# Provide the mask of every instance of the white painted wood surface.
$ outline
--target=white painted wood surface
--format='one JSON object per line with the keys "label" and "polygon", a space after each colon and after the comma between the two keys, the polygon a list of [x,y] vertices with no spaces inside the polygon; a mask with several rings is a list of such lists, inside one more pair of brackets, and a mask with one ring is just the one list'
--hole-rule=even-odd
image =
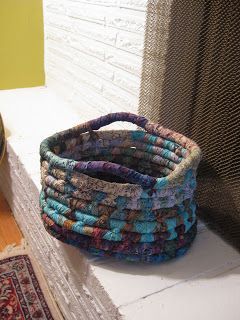
{"label": "white painted wood surface", "polygon": [[[91,257],[81,253],[77,249],[61,243],[49,236],[43,227],[39,215],[38,199],[40,187],[39,160],[39,144],[42,139],[55,132],[72,126],[80,122],[79,114],[47,88],[32,88],[3,91],[0,92],[0,110],[4,118],[8,134],[7,146],[7,156],[3,164],[0,168],[0,186],[7,197],[16,218],[42,267],[47,278],[51,289],[66,319],[70,320],[89,319],[114,319],[123,318],[129,320],[157,319],[212,320],[240,320],[240,254],[210,231],[203,227],[199,230],[198,237],[187,255],[181,259],[160,265],[138,265]],[[90,115],[83,111],[80,121],[85,121]]]}

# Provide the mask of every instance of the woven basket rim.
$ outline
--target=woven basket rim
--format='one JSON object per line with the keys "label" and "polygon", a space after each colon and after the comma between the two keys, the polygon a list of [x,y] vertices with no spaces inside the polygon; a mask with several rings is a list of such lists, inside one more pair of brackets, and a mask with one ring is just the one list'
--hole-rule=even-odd
{"label": "woven basket rim", "polygon": [[[54,153],[51,149],[53,146],[58,144],[65,140],[72,138],[77,134],[82,134],[90,131],[97,130],[101,127],[110,124],[112,121],[102,124],[102,119],[108,117],[126,117],[130,116],[139,118],[135,123],[143,128],[145,132],[176,143],[188,150],[189,154],[183,159],[169,175],[159,178],[155,178],[156,183],[151,189],[161,189],[171,187],[176,184],[179,184],[180,181],[184,181],[184,175],[190,170],[197,167],[201,157],[201,151],[198,145],[192,140],[179,133],[156,124],[152,123],[143,117],[132,114],[122,112],[120,113],[112,113],[107,115],[81,124],[54,134],[43,140],[40,146],[40,153],[42,160],[46,160],[55,167],[65,170],[79,173],[75,166],[82,161],[78,161],[71,159],[63,158]],[[125,183],[117,183],[118,186],[122,188],[135,188],[140,191],[150,189],[142,186],[143,185],[127,182]],[[116,182],[110,182],[96,178],[93,179],[99,180],[110,187],[112,185],[116,185]],[[138,131],[136,130],[121,130],[105,130],[103,131],[115,132]],[[145,174],[144,177],[154,178]],[[112,161],[107,163],[115,165]],[[145,121],[143,126],[140,121]],[[96,123],[100,123],[101,124],[96,126]],[[126,168],[124,165],[120,167]],[[122,121],[128,121],[127,119]]]}

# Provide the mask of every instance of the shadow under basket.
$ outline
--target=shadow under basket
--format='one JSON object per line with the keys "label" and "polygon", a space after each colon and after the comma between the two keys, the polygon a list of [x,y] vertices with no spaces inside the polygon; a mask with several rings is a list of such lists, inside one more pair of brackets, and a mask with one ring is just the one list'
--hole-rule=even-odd
{"label": "shadow under basket", "polygon": [[[194,200],[194,192],[196,188],[196,172],[201,156],[200,150],[196,143],[180,134],[150,122],[144,117],[128,113],[113,113],[79,125],[68,130],[57,133],[43,141],[40,148],[42,189],[40,197],[41,215],[46,230],[54,237],[64,242],[83,249],[95,255],[102,256],[109,256],[130,261],[143,262],[162,262],[182,255],[187,251],[195,237],[197,231],[196,204]],[[97,130],[116,121],[126,121],[136,124],[141,130]]]}

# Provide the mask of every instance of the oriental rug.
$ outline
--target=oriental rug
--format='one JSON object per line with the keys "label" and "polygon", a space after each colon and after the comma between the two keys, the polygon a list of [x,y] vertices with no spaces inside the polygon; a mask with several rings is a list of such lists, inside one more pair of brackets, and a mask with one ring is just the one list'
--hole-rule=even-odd
{"label": "oriental rug", "polygon": [[11,255],[0,260],[0,320],[34,320],[32,319],[40,320],[57,320],[62,319],[61,315],[50,293],[46,284],[46,281],[38,268],[35,261],[27,254],[20,254],[13,256]]}

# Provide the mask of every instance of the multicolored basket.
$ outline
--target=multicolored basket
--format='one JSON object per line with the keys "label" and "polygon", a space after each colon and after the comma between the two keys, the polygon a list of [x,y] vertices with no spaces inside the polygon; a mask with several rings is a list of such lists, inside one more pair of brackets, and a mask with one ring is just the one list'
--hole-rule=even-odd
{"label": "multicolored basket", "polygon": [[[200,149],[194,142],[180,134],[165,128],[157,124],[150,123],[146,118],[128,113],[112,113],[51,136],[43,141],[40,146],[42,190],[40,197],[41,214],[46,230],[53,236],[62,241],[86,250],[93,254],[101,256],[110,256],[131,261],[160,262],[183,255],[189,248],[196,234],[197,227],[196,210],[196,204],[194,200],[194,191],[196,187],[196,172],[201,156]],[[127,121],[135,124],[145,130],[113,130],[95,131],[100,128],[116,121]]]}

